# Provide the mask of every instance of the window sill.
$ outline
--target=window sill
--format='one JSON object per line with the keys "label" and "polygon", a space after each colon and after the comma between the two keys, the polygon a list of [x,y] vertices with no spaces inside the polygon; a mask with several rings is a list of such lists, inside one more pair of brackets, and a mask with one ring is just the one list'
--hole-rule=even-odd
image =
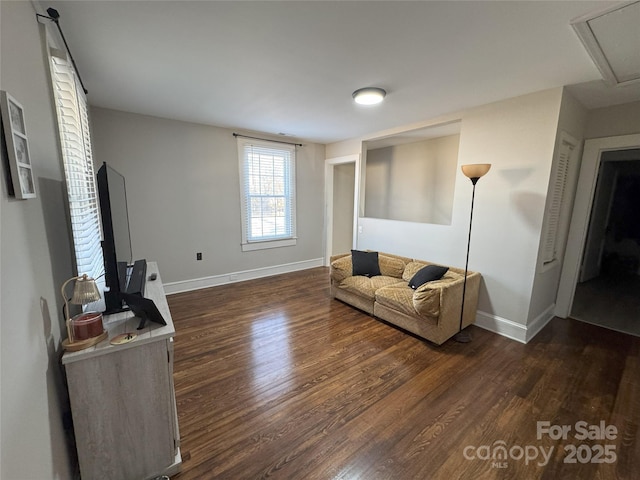
{"label": "window sill", "polygon": [[290,238],[292,239],[277,240],[258,242],[244,243],[241,245],[242,251],[252,251],[266,249],[284,247],[291,246],[295,246],[297,242],[297,238]]}

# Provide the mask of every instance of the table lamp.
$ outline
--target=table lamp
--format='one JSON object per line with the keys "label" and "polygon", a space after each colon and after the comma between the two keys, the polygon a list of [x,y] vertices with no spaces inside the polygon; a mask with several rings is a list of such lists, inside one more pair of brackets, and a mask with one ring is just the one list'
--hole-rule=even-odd
{"label": "table lamp", "polygon": [[[69,351],[75,351],[84,349],[93,346],[107,338],[108,334],[103,328],[102,317],[102,313],[98,312],[83,312],[71,318],[69,312],[69,304],[85,305],[100,300],[101,296],[97,286],[95,280],[85,275],[70,278],[61,286],[61,292],[65,302],[64,307],[64,313],[66,324],[68,338],[62,342],[64,348]],[[70,282],[75,282],[72,295],[69,299],[65,291]]]}

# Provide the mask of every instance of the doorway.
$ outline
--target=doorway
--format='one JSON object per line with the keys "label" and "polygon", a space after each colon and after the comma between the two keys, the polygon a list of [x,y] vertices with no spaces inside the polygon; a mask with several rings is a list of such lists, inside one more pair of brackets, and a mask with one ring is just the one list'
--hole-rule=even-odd
{"label": "doorway", "polygon": [[334,158],[326,160],[325,169],[325,265],[328,266],[332,255],[349,252],[351,248],[356,248],[357,240],[357,227],[359,196],[360,157],[358,154]]}
{"label": "doorway", "polygon": [[555,315],[563,317],[567,316],[615,330],[640,336],[640,231],[636,225],[637,212],[640,204],[640,134],[589,140],[585,144],[585,148],[558,295]]}
{"label": "doorway", "polygon": [[640,226],[637,221],[637,213],[640,209],[640,149],[603,152],[601,160],[581,270],[570,315],[573,318],[615,330],[640,336]]}

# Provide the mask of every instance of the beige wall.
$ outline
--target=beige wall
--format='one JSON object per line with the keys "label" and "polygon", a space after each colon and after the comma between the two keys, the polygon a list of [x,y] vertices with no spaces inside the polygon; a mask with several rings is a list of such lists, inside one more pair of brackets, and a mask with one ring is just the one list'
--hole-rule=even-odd
{"label": "beige wall", "polygon": [[452,212],[459,139],[459,134],[371,150],[366,153],[365,196],[365,217],[439,224],[450,224]]}
{"label": "beige wall", "polygon": [[4,165],[2,169],[0,209],[1,227],[0,246],[1,279],[0,362],[1,388],[0,403],[0,440],[1,446],[0,477],[4,479],[70,479],[73,471],[71,459],[76,454],[70,449],[62,424],[63,415],[69,411],[66,390],[62,384],[60,358],[64,324],[60,314],[62,300],[59,290],[62,283],[73,274],[69,231],[67,225],[63,176],[58,150],[48,73],[42,46],[41,26],[37,23],[31,2],[4,2],[0,3],[1,61],[0,88],[9,92],[23,106],[37,193],[37,199],[18,200],[8,195]]}
{"label": "beige wall", "polygon": [[[324,146],[310,143],[297,148],[296,172],[297,178],[297,227],[298,241],[296,246],[246,252],[241,252],[240,190],[237,144],[231,130],[92,107],[93,137],[96,163],[106,162],[125,176],[134,259],[144,258],[158,262],[165,283],[185,281],[323,258]],[[203,261],[196,261],[196,252],[203,252]]]}

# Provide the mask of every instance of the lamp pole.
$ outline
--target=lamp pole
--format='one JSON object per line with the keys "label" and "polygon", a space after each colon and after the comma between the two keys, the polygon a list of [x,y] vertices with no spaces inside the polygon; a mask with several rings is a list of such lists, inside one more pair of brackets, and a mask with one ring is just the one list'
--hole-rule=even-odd
{"label": "lamp pole", "polygon": [[464,343],[469,343],[472,339],[471,333],[467,331],[463,331],[463,322],[464,308],[466,289],[468,268],[470,247],[472,225],[476,183],[477,183],[480,177],[472,177],[471,181],[473,185],[471,206],[468,236],[464,277],[461,309],[459,327],[459,331],[454,338],[457,342]]}
{"label": "lamp pole", "polygon": [[467,343],[471,341],[472,337],[470,331],[463,331],[463,319],[467,280],[469,257],[471,236],[473,217],[476,185],[479,179],[489,171],[491,164],[473,164],[469,165],[464,165],[461,167],[464,174],[466,176],[471,180],[473,186],[468,234],[468,238],[466,256],[461,307],[459,327],[458,333],[454,336],[454,340],[461,343]]}

